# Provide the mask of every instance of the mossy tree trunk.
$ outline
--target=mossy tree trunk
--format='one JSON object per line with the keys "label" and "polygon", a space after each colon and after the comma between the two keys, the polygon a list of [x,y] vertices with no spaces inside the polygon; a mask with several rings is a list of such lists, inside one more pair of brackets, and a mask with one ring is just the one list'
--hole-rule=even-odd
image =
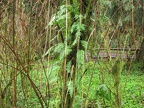
{"label": "mossy tree trunk", "polygon": [[137,54],[137,58],[135,58],[139,61],[144,61],[144,38],[140,46],[140,48]]}
{"label": "mossy tree trunk", "polygon": [[[73,80],[73,84],[75,84],[76,72],[76,68],[77,54],[78,50],[85,50],[84,46],[82,45],[81,41],[87,41],[87,40],[90,35],[90,27],[91,21],[90,17],[92,16],[92,8],[95,1],[91,0],[80,0],[79,3],[80,1],[80,5],[79,7],[80,13],[82,16],[86,16],[85,18],[81,20],[81,23],[85,25],[85,30],[83,31],[81,31],[80,39],[79,42],[72,47],[72,51],[70,53],[67,57],[66,60],[67,60],[66,63],[67,65],[70,61],[71,63],[71,68],[73,68],[73,73],[68,73],[67,76],[67,81],[71,80],[72,82]],[[71,97],[69,90],[68,92],[68,88],[67,88],[62,92],[65,92],[65,95],[62,97],[66,98],[61,100],[63,100],[62,104],[61,106],[65,108],[72,108],[73,106],[74,97],[76,93],[77,89],[76,85],[74,85],[73,95]],[[70,24],[71,26],[76,22],[74,17],[75,17],[74,13],[71,12],[71,20]],[[71,38],[72,37],[70,41],[72,41],[67,43],[70,43],[75,41],[76,33],[77,32],[75,32],[71,34]],[[71,0],[70,1],[70,5],[74,5],[74,2]],[[65,103],[64,101],[65,99],[66,101]]]}
{"label": "mossy tree trunk", "polygon": [[[140,24],[138,26],[140,27],[141,26],[141,36],[143,36],[143,39],[138,52],[137,51],[136,59],[139,61],[144,61],[144,14],[141,13],[144,13],[144,9],[140,8],[139,14],[140,12],[140,17],[136,17],[141,19],[137,21],[141,22],[137,24]],[[140,3],[143,8],[144,5],[144,1],[141,0]],[[143,25],[141,25],[141,24],[142,24]]]}

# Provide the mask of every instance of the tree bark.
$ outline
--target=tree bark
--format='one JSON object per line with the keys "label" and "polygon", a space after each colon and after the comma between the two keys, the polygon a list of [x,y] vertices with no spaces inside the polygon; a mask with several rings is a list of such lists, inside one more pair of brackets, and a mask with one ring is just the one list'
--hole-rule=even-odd
{"label": "tree bark", "polygon": [[143,61],[144,59],[144,38],[141,44],[140,48],[136,56],[138,56],[135,58],[139,61]]}
{"label": "tree bark", "polygon": [[[90,35],[90,30],[89,26],[91,23],[90,17],[92,16],[92,6],[93,8],[92,4],[93,6],[92,2],[93,4],[92,0],[82,0],[81,2],[80,9],[83,9],[81,10],[80,10],[82,15],[84,15],[82,16],[86,15],[86,17],[83,21],[82,19],[82,24],[86,25],[85,26],[85,31],[81,31],[80,39],[80,43],[78,43],[75,45],[72,47],[72,51],[71,52],[67,57],[67,62],[66,64],[71,61],[71,67],[73,67],[73,73],[69,73],[67,76],[67,79],[72,79],[70,80],[74,82],[72,83],[75,83],[76,71],[76,63],[77,51],[78,49],[80,50],[85,50],[85,49],[82,44],[81,41],[85,41],[87,40],[89,35]],[[64,102],[62,106],[65,106],[65,108],[72,108],[73,106],[74,96],[77,90],[76,86],[74,85],[73,97],[72,95],[71,97],[67,87],[64,91],[65,93],[69,93],[67,94],[65,94],[64,98],[66,95],[66,99],[62,99],[64,100],[67,100],[65,104]],[[75,17],[74,13],[71,13],[71,25],[75,23],[75,21],[74,17]],[[76,32],[72,34],[72,38],[71,41],[73,42],[75,39]],[[73,1],[70,1],[70,4],[73,5]],[[80,44],[79,47],[80,48],[77,48],[78,45],[77,44]]]}

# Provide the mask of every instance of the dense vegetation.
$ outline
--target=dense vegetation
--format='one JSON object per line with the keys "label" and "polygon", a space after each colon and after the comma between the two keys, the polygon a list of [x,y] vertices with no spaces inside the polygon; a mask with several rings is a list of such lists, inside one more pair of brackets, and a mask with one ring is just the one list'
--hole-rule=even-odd
{"label": "dense vegetation", "polygon": [[143,83],[144,73],[144,0],[61,0],[0,0],[0,78],[0,108],[78,108],[143,108],[144,106],[144,87]]}

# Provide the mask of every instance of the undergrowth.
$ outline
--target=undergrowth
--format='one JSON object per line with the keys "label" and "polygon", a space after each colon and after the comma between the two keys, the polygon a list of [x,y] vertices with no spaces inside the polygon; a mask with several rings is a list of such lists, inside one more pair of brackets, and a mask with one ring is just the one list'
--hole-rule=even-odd
{"label": "undergrowth", "polygon": [[[93,63],[92,61],[87,63],[86,62],[85,66],[87,70],[86,71],[83,75],[77,75],[76,80],[77,92],[75,95],[74,108],[79,108],[83,106],[81,105],[84,105],[89,108],[98,108],[102,107],[103,108],[107,107],[112,108],[113,104],[114,104],[113,83],[109,73],[109,69],[106,66],[105,62],[98,64],[100,63]],[[137,70],[137,66],[139,66],[139,64],[133,64],[133,66],[131,70],[130,69],[130,74],[126,74],[127,70],[123,68],[121,79],[121,88],[122,104],[123,108],[143,108],[144,104],[144,85],[143,87],[144,78],[143,80],[144,74],[139,70]],[[59,108],[60,101],[61,97],[60,95],[61,85],[61,80],[58,74],[60,70],[59,62],[51,62],[51,63],[47,68],[47,73],[49,77],[50,89],[50,100],[47,100],[48,98],[46,92],[46,79],[44,73],[45,72],[42,72],[42,83],[39,79],[40,75],[40,71],[43,71],[41,68],[39,64],[32,69],[31,74],[36,85],[40,85],[40,83],[42,87],[41,91],[43,94],[45,100],[49,101],[50,105],[51,108]],[[17,103],[20,108],[20,106],[24,106],[27,108],[33,108],[31,107],[39,108],[38,100],[34,93],[32,91],[25,99],[24,97],[21,91],[22,90],[18,90],[19,96],[18,101]],[[67,85],[70,90],[73,90],[72,86],[71,88],[72,83],[70,81]],[[104,70],[100,70],[99,66],[104,68],[102,69]],[[29,85],[29,90],[27,91],[30,91],[30,87]],[[102,77],[102,73],[104,74]],[[82,86],[82,82],[83,80],[83,84]],[[81,94],[83,94],[83,98],[82,96]],[[20,78],[17,79],[20,80]],[[20,84],[17,85],[20,86]],[[37,87],[40,88],[40,86]],[[103,80],[104,77],[104,82]]]}

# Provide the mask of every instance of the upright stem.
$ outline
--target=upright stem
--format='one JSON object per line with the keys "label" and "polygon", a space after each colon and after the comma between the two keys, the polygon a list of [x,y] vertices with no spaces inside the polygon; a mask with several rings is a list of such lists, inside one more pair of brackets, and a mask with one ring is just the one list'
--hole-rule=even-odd
{"label": "upright stem", "polygon": [[66,68],[67,56],[66,58],[67,54],[66,56],[67,50],[67,43],[68,29],[68,15],[67,11],[68,13],[67,7],[68,9],[68,0],[66,0],[66,5],[65,3],[66,7],[66,24],[65,22],[66,26],[66,34],[64,44],[65,42],[65,51],[64,64],[64,68],[63,81],[63,92],[62,96],[63,100],[62,98],[63,104],[63,108],[66,108],[67,107],[67,103],[69,102],[66,102],[70,100],[67,98],[67,75]]}
{"label": "upright stem", "polygon": [[[136,44],[135,42],[136,40],[135,33],[135,29],[134,25],[135,27],[134,22],[135,24],[134,19],[134,1],[132,0],[132,25],[133,37],[133,43]],[[135,47],[136,47],[136,46],[135,45]]]}
{"label": "upright stem", "polygon": [[[3,103],[2,95],[2,91],[1,80],[0,82],[0,107],[3,108],[4,108]],[[1,79],[1,75],[0,77]]]}
{"label": "upright stem", "polygon": [[[17,90],[16,85],[16,71],[14,68],[14,71],[12,75],[12,79],[13,89],[13,94],[12,107],[15,108],[16,108],[16,99],[17,101],[16,96],[16,88]],[[15,51],[15,5],[16,1],[14,0],[13,1],[13,26],[12,24],[13,28],[13,47]],[[15,57],[14,60],[15,62]],[[15,63],[14,64],[15,66]]]}

